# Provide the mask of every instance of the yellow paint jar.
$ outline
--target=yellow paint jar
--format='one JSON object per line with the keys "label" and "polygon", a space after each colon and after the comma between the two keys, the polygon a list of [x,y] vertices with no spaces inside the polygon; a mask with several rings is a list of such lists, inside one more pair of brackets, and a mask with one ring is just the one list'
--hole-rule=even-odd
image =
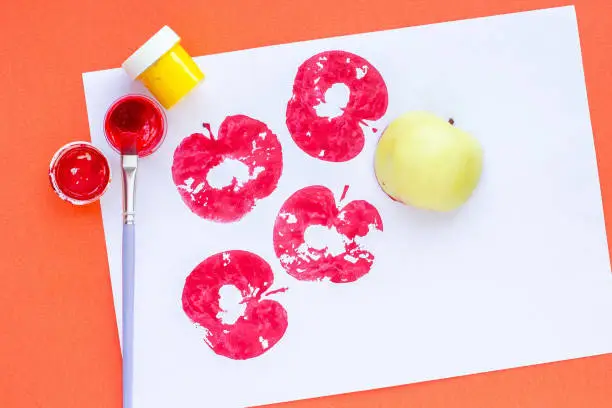
{"label": "yellow paint jar", "polygon": [[180,44],[180,38],[169,26],[165,26],[153,36],[129,57],[122,65],[124,69],[132,79],[140,81],[145,86],[164,108],[169,109],[173,106],[192,90],[204,79],[204,75],[192,58]]}

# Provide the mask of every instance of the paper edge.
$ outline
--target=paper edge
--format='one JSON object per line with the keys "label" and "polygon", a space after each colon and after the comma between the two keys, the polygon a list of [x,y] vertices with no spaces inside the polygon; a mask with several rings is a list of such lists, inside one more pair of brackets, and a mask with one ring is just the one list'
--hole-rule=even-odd
{"label": "paper edge", "polygon": [[[443,24],[462,23],[460,22],[488,19],[517,15],[526,14],[540,13],[568,9],[577,21],[575,5],[569,5],[534,9],[530,10],[497,14],[492,15],[469,18],[456,19],[432,23],[412,25],[407,25],[399,27],[379,30],[372,30],[353,33],[313,38],[295,41],[276,43],[253,47],[241,48],[228,51],[206,54],[196,55],[194,58],[225,55],[246,51],[272,47],[279,47],[307,43],[322,40],[338,39],[338,40],[359,35],[365,35],[384,32],[391,32],[403,30],[409,28],[428,27]],[[116,70],[121,70],[121,67],[116,67],[91,71],[87,71],[82,74],[84,82],[86,75],[90,74]]]}

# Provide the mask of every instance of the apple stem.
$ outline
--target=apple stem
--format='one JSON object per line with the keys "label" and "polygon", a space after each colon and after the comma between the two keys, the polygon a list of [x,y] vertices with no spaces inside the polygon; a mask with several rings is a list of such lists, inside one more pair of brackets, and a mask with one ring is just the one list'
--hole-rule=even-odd
{"label": "apple stem", "polygon": [[287,287],[283,287],[263,294],[262,296],[268,296],[273,295],[279,293],[283,293],[287,291],[288,289]]}
{"label": "apple stem", "polygon": [[208,136],[211,140],[214,139],[214,136],[212,132],[211,127],[209,123],[204,122],[202,125],[207,132],[208,132]]}
{"label": "apple stem", "polygon": [[453,118],[449,118],[448,123],[454,126],[455,122]]}
{"label": "apple stem", "polygon": [[341,196],[340,198],[340,202],[344,200],[347,194],[349,187],[349,185],[345,185]]}

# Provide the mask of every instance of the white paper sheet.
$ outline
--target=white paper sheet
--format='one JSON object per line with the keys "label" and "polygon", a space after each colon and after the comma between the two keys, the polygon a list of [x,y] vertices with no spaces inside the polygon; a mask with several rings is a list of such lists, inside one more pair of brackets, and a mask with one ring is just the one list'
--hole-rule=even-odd
{"label": "white paper sheet", "polygon": [[[297,43],[201,57],[195,59],[207,76],[205,83],[168,113],[169,132],[162,149],[140,163],[137,198],[137,262],[135,372],[135,407],[239,407],[376,388],[612,352],[612,278],[574,7],[545,10]],[[370,61],[384,77],[389,91],[387,115],[370,126],[381,129],[404,110],[423,109],[454,118],[456,125],[474,134],[484,145],[485,165],[482,181],[473,197],[460,211],[450,214],[434,214],[407,208],[389,200],[378,188],[372,173],[372,159],[378,136],[366,127],[366,146],[356,158],[344,163],[327,163],[305,155],[290,138],[284,116],[298,66],[309,57],[333,48],[353,52]],[[170,177],[173,153],[183,138],[202,130],[202,122],[210,122],[215,133],[226,115],[244,114],[266,123],[281,140],[285,167],[276,190],[239,222],[227,224],[209,222],[188,211]],[[289,287],[288,291],[270,297],[285,306],[289,325],[283,338],[264,355],[240,362],[217,355],[203,342],[203,332],[186,317],[180,302],[186,277],[198,263],[216,252],[232,249],[249,250],[264,258],[274,270],[274,288]],[[345,185],[350,185],[346,200],[364,199],[376,206],[384,222],[384,232],[369,247],[376,257],[372,271],[354,283],[301,282],[286,274],[276,257],[272,243],[272,226],[281,205],[296,189],[315,184],[326,185],[338,199]],[[131,82],[120,69],[83,74],[92,141],[112,159],[113,182],[101,203],[116,309],[121,309],[121,186],[119,158],[104,140],[103,115],[113,100],[131,91],[144,92],[140,85]]]}

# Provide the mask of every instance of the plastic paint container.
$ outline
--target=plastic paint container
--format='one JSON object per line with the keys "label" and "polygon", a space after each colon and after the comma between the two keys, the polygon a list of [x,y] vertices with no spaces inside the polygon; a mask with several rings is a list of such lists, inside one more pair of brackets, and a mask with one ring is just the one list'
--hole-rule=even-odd
{"label": "plastic paint container", "polygon": [[56,152],[50,162],[49,176],[52,187],[60,198],[75,205],[84,205],[97,201],[104,193],[110,184],[111,176],[108,160],[100,150],[88,142],[73,142],[65,145]]}
{"label": "plastic paint container", "polygon": [[128,133],[136,135],[137,150],[139,157],[144,157],[150,155],[159,148],[165,138],[167,131],[167,123],[165,114],[161,106],[152,99],[146,96],[137,94],[129,94],[118,99],[110,106],[106,113],[104,121],[104,131],[109,144],[119,153],[121,153],[121,145],[122,135]]}
{"label": "plastic paint container", "polygon": [[127,74],[134,80],[138,80],[143,83],[156,99],[161,103],[164,108],[169,109],[173,106],[193,89],[204,79],[204,75],[191,57],[180,44],[180,38],[169,26],[165,26],[153,36],[127,59],[122,65]]}

